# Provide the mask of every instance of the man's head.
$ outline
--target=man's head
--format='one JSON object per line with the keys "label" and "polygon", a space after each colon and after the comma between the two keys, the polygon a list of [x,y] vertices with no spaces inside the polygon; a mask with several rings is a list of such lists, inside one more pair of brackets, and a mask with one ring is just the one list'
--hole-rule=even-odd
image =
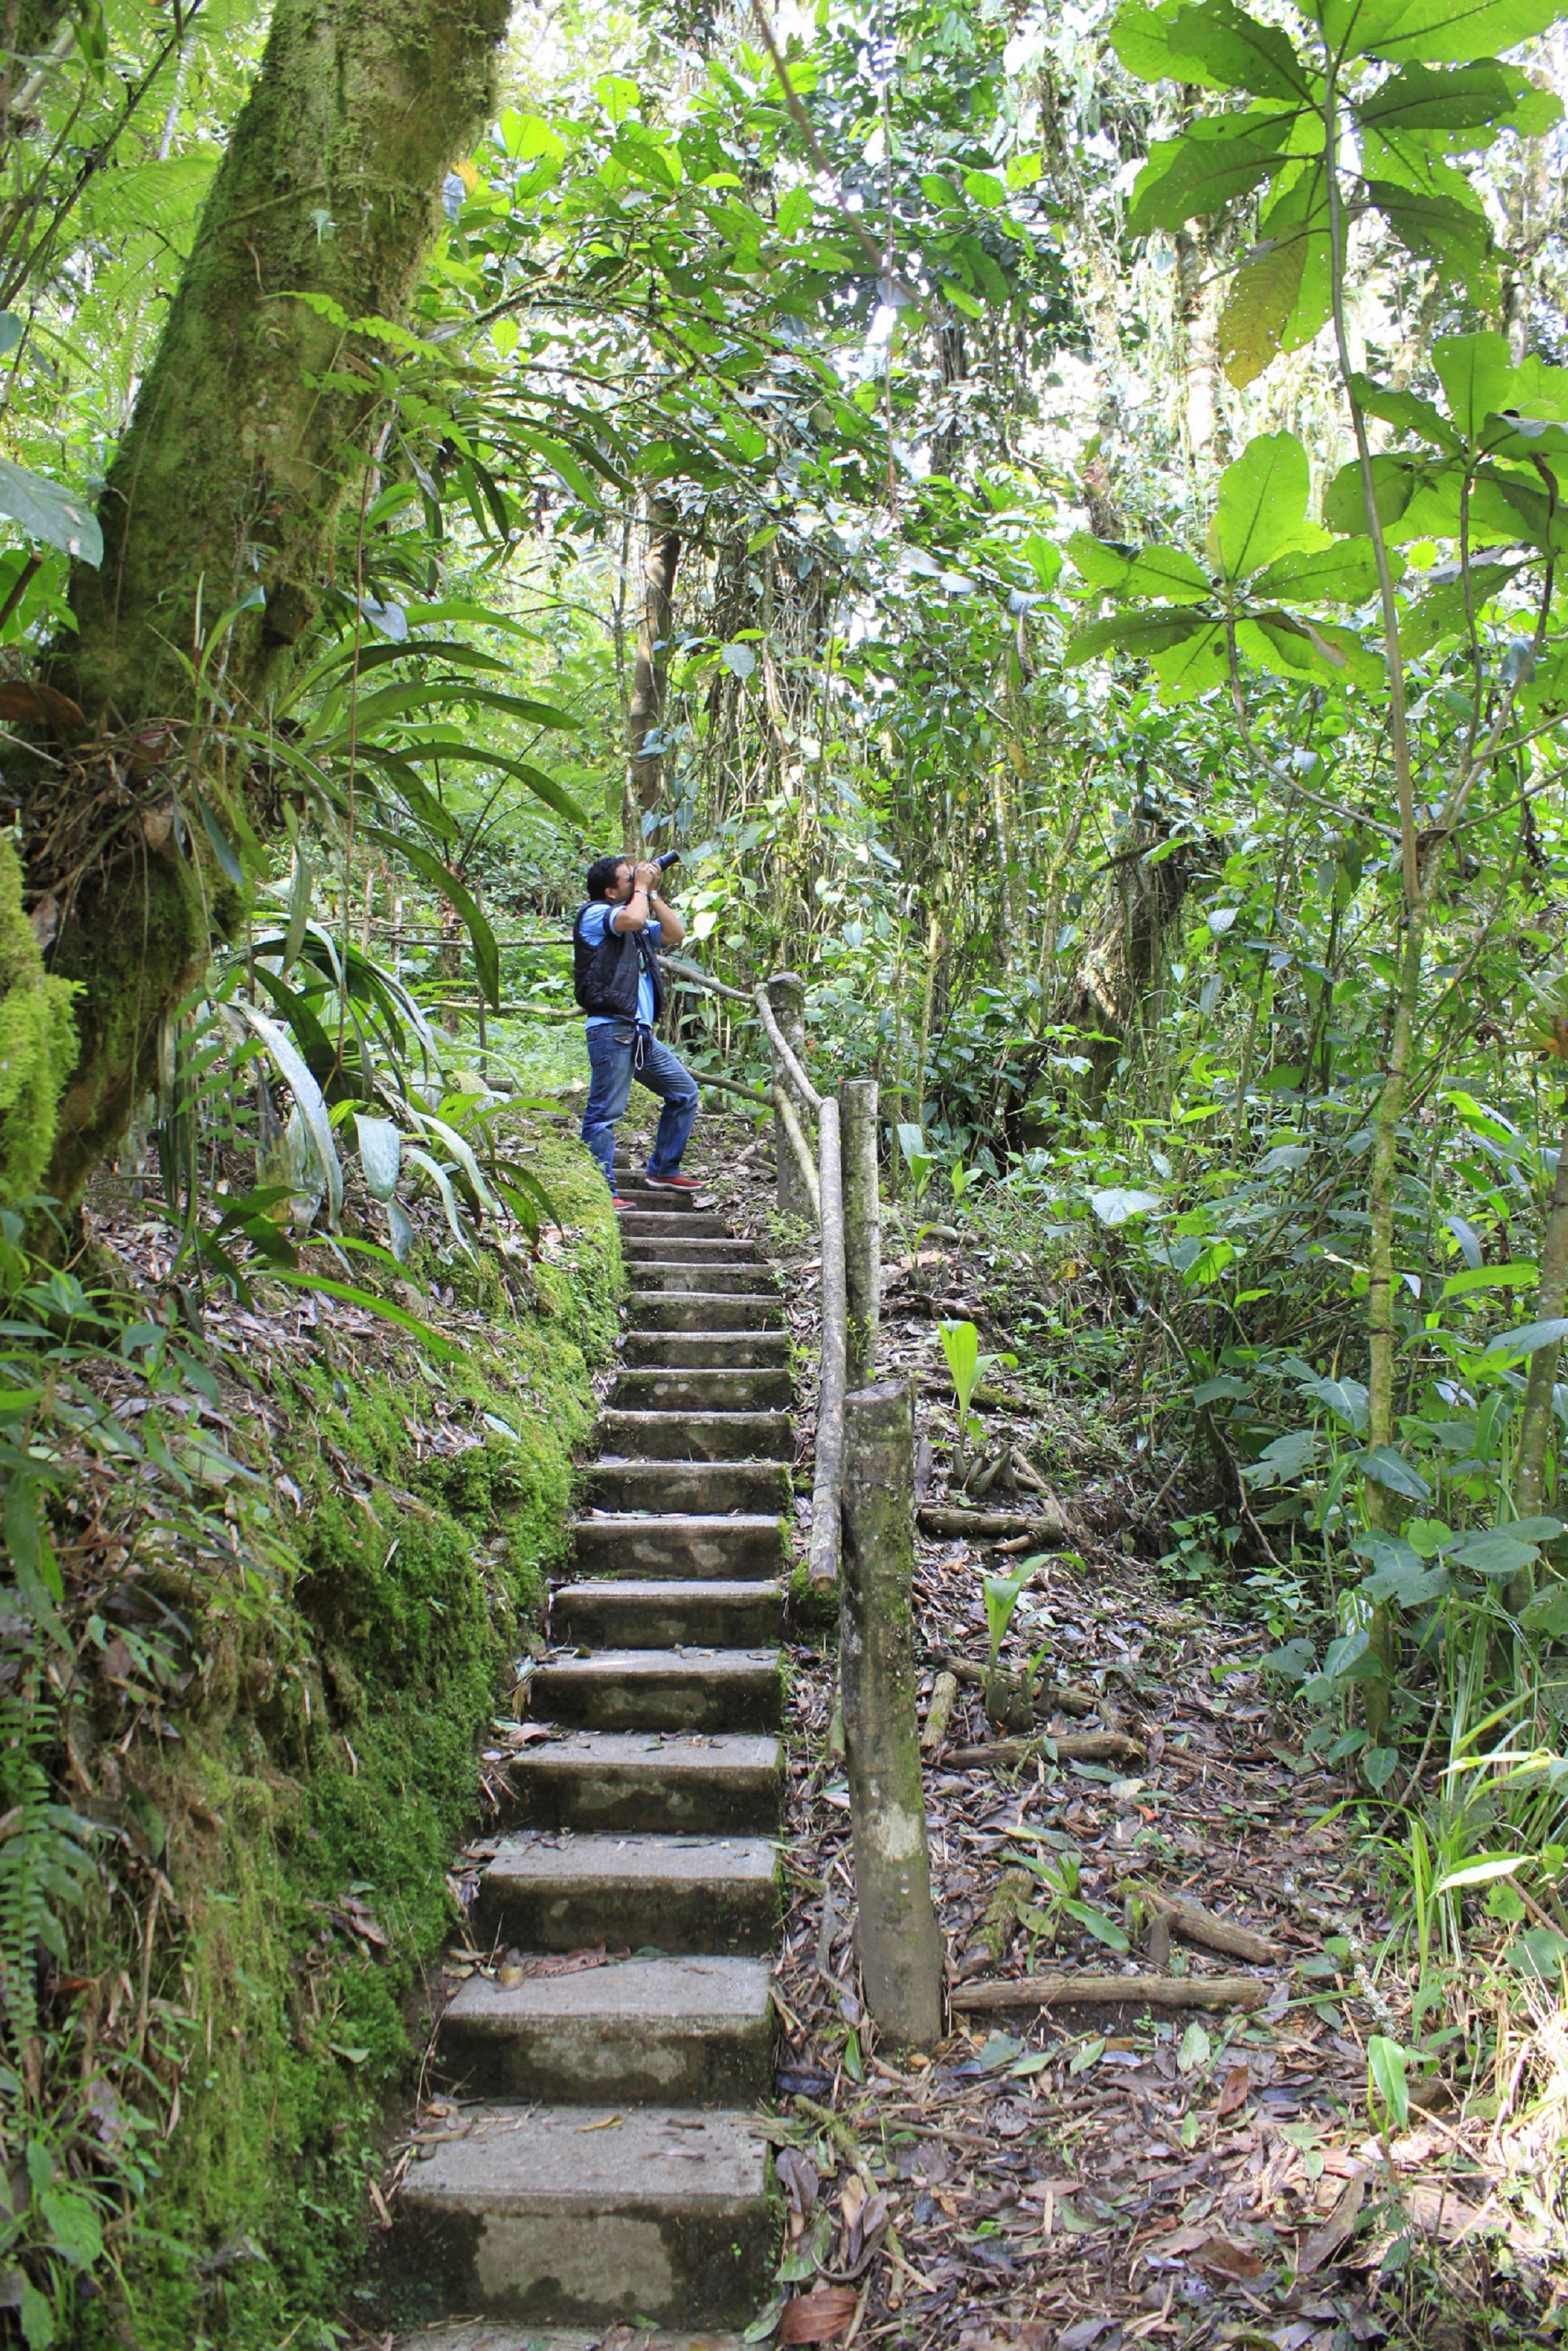
{"label": "man's head", "polygon": [[588,868],[584,882],[590,900],[614,904],[625,902],[631,895],[634,872],[632,862],[622,854],[599,858]]}

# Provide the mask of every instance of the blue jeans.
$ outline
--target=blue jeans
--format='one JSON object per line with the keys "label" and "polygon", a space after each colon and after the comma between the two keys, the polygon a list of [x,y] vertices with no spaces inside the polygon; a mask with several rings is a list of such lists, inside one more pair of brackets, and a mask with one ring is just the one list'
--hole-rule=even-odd
{"label": "blue jeans", "polygon": [[614,1192],[615,1125],[626,1109],[633,1077],[664,1102],[648,1170],[650,1176],[670,1176],[678,1169],[700,1102],[697,1084],[675,1055],[648,1032],[642,1032],[643,1066],[634,1068],[639,1040],[635,1023],[620,1020],[590,1026],[586,1033],[591,1076],[580,1134]]}

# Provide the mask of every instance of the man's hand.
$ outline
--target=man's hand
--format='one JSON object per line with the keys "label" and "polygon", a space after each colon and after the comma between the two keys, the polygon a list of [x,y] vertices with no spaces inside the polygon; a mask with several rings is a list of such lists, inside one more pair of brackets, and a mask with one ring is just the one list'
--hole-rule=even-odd
{"label": "man's hand", "polygon": [[659,867],[653,862],[639,862],[634,868],[634,889],[640,889],[651,894],[655,891],[660,878]]}

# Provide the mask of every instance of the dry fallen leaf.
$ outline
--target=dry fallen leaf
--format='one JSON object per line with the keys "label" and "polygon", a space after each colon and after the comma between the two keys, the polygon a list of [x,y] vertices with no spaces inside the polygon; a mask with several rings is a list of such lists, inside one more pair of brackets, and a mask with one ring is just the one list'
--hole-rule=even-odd
{"label": "dry fallen leaf", "polygon": [[1236,2278],[1249,2278],[1260,2274],[1266,2264],[1250,2248],[1238,2245],[1218,2236],[1210,2236],[1194,2252],[1194,2262],[1207,2268]]}
{"label": "dry fallen leaf", "polygon": [[1245,2104],[1249,2092],[1250,2077],[1248,2064],[1243,2062],[1230,2068],[1225,2078],[1217,2110],[1218,2117],[1221,2119],[1233,2113]]}
{"label": "dry fallen leaf", "polygon": [[841,2340],[852,2325],[859,2297],[849,2288],[819,2286],[807,2295],[794,2297],[785,2304],[779,2328],[779,2344],[821,2344]]}
{"label": "dry fallen leaf", "polygon": [[1298,2274],[1311,2274],[1333,2257],[1351,2234],[1365,2195],[1366,2174],[1358,2172],[1349,2179],[1341,2193],[1327,2221],[1309,2238],[1297,2264]]}

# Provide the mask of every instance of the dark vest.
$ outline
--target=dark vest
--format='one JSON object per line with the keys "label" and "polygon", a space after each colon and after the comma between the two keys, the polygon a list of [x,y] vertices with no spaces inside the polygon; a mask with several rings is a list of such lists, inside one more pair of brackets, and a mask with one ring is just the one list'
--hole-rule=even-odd
{"label": "dark vest", "polygon": [[652,981],[655,1023],[663,1006],[664,990],[653,946],[645,931],[620,933],[609,923],[600,945],[591,946],[583,936],[582,923],[589,907],[584,905],[574,921],[572,936],[574,951],[574,989],[577,1004],[585,1013],[634,1020],[637,1017],[640,976],[645,967]]}

